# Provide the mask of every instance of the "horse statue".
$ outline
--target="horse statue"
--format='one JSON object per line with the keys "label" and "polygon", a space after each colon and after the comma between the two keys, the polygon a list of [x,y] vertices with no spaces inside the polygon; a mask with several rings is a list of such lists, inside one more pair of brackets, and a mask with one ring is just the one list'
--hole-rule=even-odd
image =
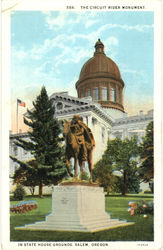
{"label": "horse statue", "polygon": [[[74,116],[71,121],[71,122],[64,120],[64,124],[63,135],[65,139],[66,143],[66,156],[65,154],[66,160],[66,164],[68,172],[69,173],[71,177],[75,177],[76,179],[78,172],[78,163],[80,168],[80,172],[83,173],[84,171],[84,161],[87,161],[88,163],[89,170],[90,174],[90,179],[92,179],[93,161],[93,157],[92,159],[93,153],[93,149],[95,145],[95,143],[93,135],[90,129],[91,128],[88,128],[86,124],[85,124],[81,121],[81,117],[78,115],[74,115]],[[71,167],[70,160],[72,158],[74,158],[74,175],[71,171]]]}

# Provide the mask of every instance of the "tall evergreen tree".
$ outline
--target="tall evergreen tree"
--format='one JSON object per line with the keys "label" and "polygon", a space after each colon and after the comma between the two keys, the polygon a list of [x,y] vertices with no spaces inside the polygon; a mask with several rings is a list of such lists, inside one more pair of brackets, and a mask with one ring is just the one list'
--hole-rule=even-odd
{"label": "tall evergreen tree", "polygon": [[60,125],[58,120],[54,117],[55,111],[52,102],[48,97],[47,92],[44,86],[43,86],[40,93],[37,97],[33,104],[34,108],[31,110],[27,110],[27,115],[24,119],[24,123],[29,126],[28,136],[30,140],[26,141],[18,137],[15,143],[16,145],[23,148],[25,150],[30,151],[34,158],[37,163],[37,173],[39,180],[39,194],[42,198],[42,193],[43,185],[47,185],[50,184],[55,183],[63,178],[66,174],[66,168],[64,162],[64,147],[60,145],[62,141]]}
{"label": "tall evergreen tree", "polygon": [[140,177],[144,182],[148,182],[153,181],[154,167],[154,158],[153,153],[154,155],[153,142],[153,122],[150,122],[147,127],[146,129],[146,133],[144,139],[143,137],[143,141],[140,146],[140,156],[142,160],[142,163],[139,169]]}

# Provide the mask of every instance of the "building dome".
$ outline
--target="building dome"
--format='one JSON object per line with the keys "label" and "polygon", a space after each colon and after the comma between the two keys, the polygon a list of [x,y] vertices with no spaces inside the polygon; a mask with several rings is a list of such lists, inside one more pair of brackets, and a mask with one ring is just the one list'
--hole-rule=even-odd
{"label": "building dome", "polygon": [[95,46],[96,52],[95,50],[94,57],[90,58],[83,66],[81,70],[79,80],[81,81],[88,77],[92,77],[95,76],[95,77],[103,75],[110,77],[112,77],[120,80],[121,78],[120,72],[117,65],[116,66],[115,62],[105,55],[104,50],[104,46],[100,39],[96,42]]}
{"label": "building dome", "polygon": [[99,38],[95,45],[95,49],[94,56],[87,61],[83,66],[80,73],[79,79],[76,84],[78,95],[79,98],[84,97],[91,96],[93,100],[101,104],[105,108],[111,108],[118,109],[124,112],[123,101],[123,93],[124,83],[121,77],[121,75],[118,67],[114,61],[105,55],[104,50],[104,45]]}

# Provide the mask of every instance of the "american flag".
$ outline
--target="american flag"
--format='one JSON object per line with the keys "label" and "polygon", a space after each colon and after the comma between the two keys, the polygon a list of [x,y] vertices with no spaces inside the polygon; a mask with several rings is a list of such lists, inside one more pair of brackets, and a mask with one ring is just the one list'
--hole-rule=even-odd
{"label": "american flag", "polygon": [[17,99],[17,103],[19,106],[26,107],[26,106],[25,102],[24,102],[19,99]]}

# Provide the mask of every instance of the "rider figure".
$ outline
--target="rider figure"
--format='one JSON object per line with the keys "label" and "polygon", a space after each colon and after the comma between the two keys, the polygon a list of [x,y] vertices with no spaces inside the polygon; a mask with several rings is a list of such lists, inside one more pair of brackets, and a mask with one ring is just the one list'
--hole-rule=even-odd
{"label": "rider figure", "polygon": [[87,133],[87,137],[89,137],[89,133],[88,128],[82,121],[80,116],[76,114],[72,119],[70,128],[71,128],[72,133],[75,135],[76,139],[78,144],[81,145],[82,151],[82,161],[87,161],[87,145],[89,139],[91,144],[91,138],[87,138],[87,143],[86,140],[85,136]]}

